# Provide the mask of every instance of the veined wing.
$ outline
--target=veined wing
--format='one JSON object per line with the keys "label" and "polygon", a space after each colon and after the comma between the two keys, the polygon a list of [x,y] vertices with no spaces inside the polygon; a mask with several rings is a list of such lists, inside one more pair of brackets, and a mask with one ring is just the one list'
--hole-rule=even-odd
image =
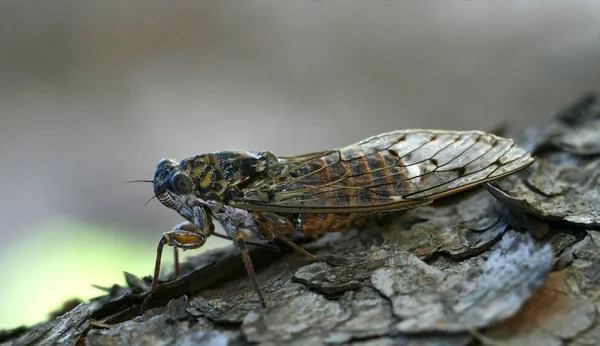
{"label": "veined wing", "polygon": [[528,166],[534,161],[529,152],[515,146],[512,140],[477,131],[401,130],[375,136],[344,148],[293,157],[281,157],[276,165],[268,168],[267,172],[230,201],[231,205],[248,210],[288,212],[361,212],[395,210],[426,203],[438,198],[464,190],[515,172]]}

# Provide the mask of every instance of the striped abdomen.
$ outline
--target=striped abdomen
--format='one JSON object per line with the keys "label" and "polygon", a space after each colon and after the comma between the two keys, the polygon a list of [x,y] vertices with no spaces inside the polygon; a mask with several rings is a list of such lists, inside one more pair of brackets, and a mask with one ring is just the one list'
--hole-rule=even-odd
{"label": "striped abdomen", "polygon": [[[278,182],[279,185],[286,185],[278,195],[282,200],[289,198],[294,199],[299,192],[303,194],[300,204],[320,205],[324,206],[339,205],[348,205],[346,206],[376,204],[392,196],[401,195],[407,191],[410,183],[409,178],[409,173],[398,153],[393,150],[369,152],[368,148],[350,147],[339,151],[335,151],[299,166]],[[286,197],[286,191],[291,192]]]}
{"label": "striped abdomen", "polygon": [[255,181],[243,187],[237,195],[233,195],[229,202],[234,206],[242,209],[286,213],[325,213],[384,212],[422,205],[444,196],[455,193],[510,174],[526,167],[534,161],[527,151],[515,146],[512,140],[480,132],[457,132],[426,130],[407,130],[392,132],[372,137],[345,148],[291,157],[282,157],[257,177]]}
{"label": "striped abdomen", "polygon": [[341,213],[319,214],[312,213],[310,214],[300,214],[294,221],[295,229],[300,232],[313,235],[320,235],[329,232],[345,232],[352,228],[361,227],[365,227],[369,225],[371,221],[371,214],[351,213]]}
{"label": "striped abdomen", "polygon": [[[309,163],[296,173],[291,173],[289,177],[296,178],[306,174],[305,178],[299,180],[298,184],[308,183],[312,185],[317,181],[323,182],[320,191],[314,193],[314,198],[321,201],[311,201],[324,206],[345,204],[349,206],[356,205],[367,205],[377,203],[380,198],[401,194],[408,190],[408,172],[397,152],[379,151],[365,154],[358,146],[332,153]],[[343,232],[355,227],[364,227],[370,222],[370,215],[366,213],[302,213],[293,222],[297,231],[314,235],[318,235],[328,232]]]}

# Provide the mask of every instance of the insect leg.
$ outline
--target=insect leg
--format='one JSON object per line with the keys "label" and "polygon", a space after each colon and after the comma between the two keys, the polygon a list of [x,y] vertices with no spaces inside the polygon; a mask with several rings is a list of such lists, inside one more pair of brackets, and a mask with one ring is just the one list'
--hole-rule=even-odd
{"label": "insect leg", "polygon": [[174,229],[173,231],[164,233],[159,242],[157,249],[157,253],[155,265],[155,270],[153,278],[152,287],[153,292],[156,289],[158,282],[162,252],[164,245],[168,245],[177,248],[183,248],[184,250],[191,249],[195,249],[201,247],[206,242],[206,235],[197,232],[184,230]]}
{"label": "insect leg", "polygon": [[214,226],[211,218],[205,213],[205,217],[201,219],[203,227],[208,230],[204,233],[202,229],[195,227],[191,222],[183,222],[174,227],[172,231],[164,233],[158,243],[153,278],[151,286],[151,292],[144,300],[141,307],[141,311],[145,311],[151,299],[153,292],[155,292],[158,286],[161,262],[164,245],[174,246],[175,250],[175,273],[179,276],[179,265],[177,248],[182,248],[185,250],[198,248],[204,245],[206,238],[212,234],[214,230]]}
{"label": "insect leg", "polygon": [[154,272],[151,288],[152,293],[157,288],[158,284],[158,279],[160,272],[160,267],[162,255],[163,248],[164,246],[167,242],[167,238],[163,235],[159,241],[157,248],[157,252],[156,256]]}
{"label": "insect leg", "polygon": [[163,235],[159,241],[157,248],[157,252],[156,256],[154,272],[153,279],[150,292],[143,301],[141,305],[140,312],[142,313],[147,309],[148,305],[152,298],[153,293],[156,289],[158,285],[158,281],[163,248],[167,241],[166,237]]}
{"label": "insect leg", "polygon": [[164,245],[172,246],[176,248],[193,249],[201,247],[206,242],[206,236],[200,233],[191,231],[174,229],[173,231],[164,233],[158,244],[153,278],[151,286],[151,292],[144,300],[141,307],[142,311],[146,310],[147,305],[151,299],[153,292],[157,290],[158,285],[162,255]]}
{"label": "insect leg", "polygon": [[[185,233],[176,233],[179,231],[190,232],[185,234],[191,233],[193,234],[188,245],[183,249],[193,248],[197,248],[193,246],[194,238],[193,238],[195,234],[202,234],[205,238],[213,234],[214,230],[214,225],[211,220],[206,220],[210,222],[209,223],[208,228],[208,232],[206,233],[203,232],[190,222],[186,221],[179,224],[175,226],[172,232],[169,232],[169,234],[183,234]],[[180,273],[180,267],[178,250],[179,246],[173,246],[174,250],[174,268],[175,276],[179,277]]]}
{"label": "insect leg", "polygon": [[240,231],[240,226],[248,226],[257,230],[257,225],[249,224],[248,219],[250,218],[246,211],[239,210],[228,206],[223,206],[220,210],[216,212],[213,209],[213,214],[217,220],[221,223],[226,232],[228,237],[232,239],[234,243],[242,252],[242,256],[248,275],[250,278],[256,292],[263,307],[266,307],[264,296],[260,288],[247,248],[244,238]]}
{"label": "insect leg", "polygon": [[252,215],[261,232],[267,237],[271,237],[275,236],[281,240],[286,244],[301,254],[307,259],[312,262],[321,261],[316,257],[295,243],[284,234],[284,232],[291,233],[294,229],[294,227],[288,219],[282,216],[273,213],[263,212],[265,213],[254,212]]}
{"label": "insect leg", "polygon": [[[278,246],[266,243],[262,243],[245,240],[246,245],[250,245],[263,248],[274,251],[280,251],[280,249]],[[222,239],[226,239],[231,241],[235,240],[229,237],[230,236],[220,234],[215,232],[214,234],[213,232],[213,236],[218,237]]]}
{"label": "insect leg", "polygon": [[[175,277],[179,277],[180,273],[179,252],[177,247],[173,247],[174,255],[174,267]],[[178,230],[185,230],[192,231],[196,228],[189,222],[185,221],[175,226],[174,230],[180,229]]]}
{"label": "insect leg", "polygon": [[265,299],[255,274],[254,270],[243,236],[239,235],[234,239],[235,245],[240,248],[242,252],[242,256],[244,263],[246,269],[256,292],[261,303],[264,309],[266,305]]}
{"label": "insect leg", "polygon": [[173,247],[174,253],[174,268],[175,276],[178,277],[180,276],[180,269],[179,258],[178,249],[177,247]]}

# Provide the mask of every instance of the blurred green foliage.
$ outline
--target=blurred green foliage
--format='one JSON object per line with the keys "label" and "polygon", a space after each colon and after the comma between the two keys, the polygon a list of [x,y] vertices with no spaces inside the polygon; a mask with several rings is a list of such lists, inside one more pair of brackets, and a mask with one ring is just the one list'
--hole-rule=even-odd
{"label": "blurred green foliage", "polygon": [[[140,230],[93,224],[67,219],[53,219],[34,227],[27,236],[18,237],[17,241],[0,254],[0,263],[11,264],[3,268],[2,283],[0,287],[0,297],[2,297],[2,307],[0,317],[0,329],[13,328],[23,324],[30,325],[46,320],[50,312],[60,307],[67,300],[73,298],[87,299],[104,294],[90,285],[95,284],[109,287],[115,284],[125,284],[123,270],[141,276],[150,275],[153,270],[156,247],[160,234],[156,233],[156,241],[149,241],[147,237],[139,237]],[[162,274],[169,272],[173,263],[172,252],[167,248],[163,257]],[[203,250],[228,243],[212,238]],[[181,258],[192,255],[197,255],[201,251],[188,251]]]}

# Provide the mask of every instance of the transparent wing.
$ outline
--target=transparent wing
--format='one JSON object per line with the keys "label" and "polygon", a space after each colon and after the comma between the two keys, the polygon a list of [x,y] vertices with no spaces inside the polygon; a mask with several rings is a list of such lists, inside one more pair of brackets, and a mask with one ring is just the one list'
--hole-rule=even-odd
{"label": "transparent wing", "polygon": [[394,210],[426,203],[438,198],[467,189],[512,173],[528,166],[534,161],[529,152],[515,146],[512,140],[477,131],[470,132],[426,130],[405,130],[387,133],[372,137],[344,148],[292,157],[281,157],[278,162],[242,190],[242,194],[232,199],[231,204],[240,208],[259,211],[300,212],[360,212]]}

